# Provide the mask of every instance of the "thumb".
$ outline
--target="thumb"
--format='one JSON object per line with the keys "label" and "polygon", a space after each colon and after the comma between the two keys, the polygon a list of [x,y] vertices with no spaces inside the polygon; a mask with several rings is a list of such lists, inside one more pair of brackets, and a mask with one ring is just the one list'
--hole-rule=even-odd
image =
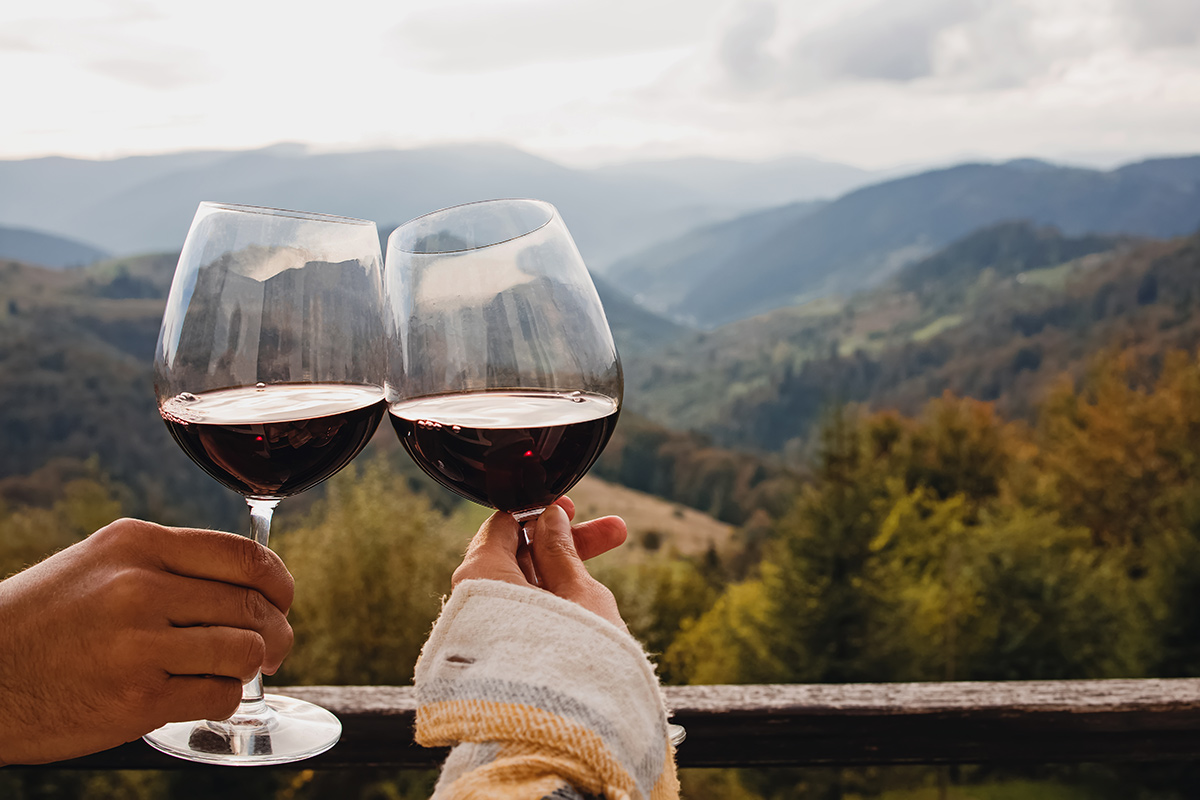
{"label": "thumb", "polygon": [[567,513],[556,504],[546,508],[536,521],[531,539],[531,547],[535,568],[544,588],[551,592],[568,598],[582,584],[590,578],[576,549]]}
{"label": "thumb", "polygon": [[590,575],[577,552],[567,513],[558,505],[551,505],[542,513],[534,527],[531,544],[533,563],[544,589],[562,598],[576,603],[622,629],[626,629],[612,592]]}
{"label": "thumb", "polygon": [[518,539],[518,525],[511,515],[496,511],[485,521],[469,546],[462,563],[455,571],[452,577],[452,588],[466,580],[484,578],[525,585],[527,581],[517,561]]}

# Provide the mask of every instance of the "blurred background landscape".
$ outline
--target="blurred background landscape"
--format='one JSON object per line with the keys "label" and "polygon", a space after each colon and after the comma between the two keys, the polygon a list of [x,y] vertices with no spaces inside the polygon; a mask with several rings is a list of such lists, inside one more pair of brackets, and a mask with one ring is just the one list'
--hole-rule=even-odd
{"label": "blurred background landscape", "polygon": [[[557,204],[591,270],[623,358],[627,387],[620,425],[602,458],[572,494],[582,517],[620,513],[631,528],[628,544],[591,564],[671,684],[1200,677],[1200,138],[1200,10],[1181,2],[1028,4],[1016,0],[957,4],[914,1],[892,4],[699,3],[676,31],[681,7],[647,9],[642,34],[604,27],[633,8],[579,3],[573,14],[538,3],[476,3],[481,18],[452,29],[433,7],[413,2],[382,35],[404,64],[444,89],[474,76],[528,85],[529,70],[559,63],[581,89],[548,111],[514,88],[507,101],[529,114],[457,115],[393,118],[395,142],[379,135],[390,119],[366,114],[355,142],[303,127],[283,94],[254,111],[239,94],[226,127],[213,128],[222,106],[206,106],[200,127],[188,127],[173,102],[201,107],[187,57],[129,50],[122,67],[109,56],[138,26],[187,23],[153,4],[107,4],[107,14],[73,8],[11,18],[0,36],[0,65],[63,53],[87,21],[100,44],[76,58],[88,81],[123,80],[163,102],[162,121],[176,138],[150,139],[142,102],[124,129],[80,87],[72,94],[96,119],[28,105],[0,161],[0,578],[127,514],[170,524],[245,530],[245,504],[199,471],[171,440],[156,411],[150,366],[168,286],[197,202],[214,199],[375,219],[383,243],[394,226],[434,208],[491,197],[533,196]],[[274,684],[405,684],[465,544],[486,513],[427,481],[384,427],[356,462],[326,485],[281,504],[271,539],[296,577],[295,648]],[[1107,766],[942,769],[700,770],[684,774],[685,798],[1045,798],[1192,798],[1199,790],[1194,765],[1149,769]],[[425,798],[432,778],[424,773],[335,775],[300,770],[231,775],[2,773],[1,797],[208,797],[231,788],[265,797]],[[486,21],[541,54],[484,49],[473,63],[444,64]],[[616,82],[578,116],[591,68],[617,74],[626,56],[647,75],[637,86]],[[578,32],[590,23],[613,36],[604,48]],[[403,83],[375,96],[404,107]],[[418,46],[410,27],[442,35]],[[153,63],[176,65],[155,82]]]}

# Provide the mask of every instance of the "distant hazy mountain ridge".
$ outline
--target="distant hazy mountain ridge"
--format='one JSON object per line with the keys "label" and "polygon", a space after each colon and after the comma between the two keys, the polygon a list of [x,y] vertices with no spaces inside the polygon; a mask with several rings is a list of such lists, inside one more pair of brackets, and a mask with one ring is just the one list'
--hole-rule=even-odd
{"label": "distant hazy mountain ridge", "polygon": [[64,268],[81,267],[107,257],[108,253],[96,247],[66,238],[38,231],[16,228],[0,227],[0,258],[27,262],[53,268]]}
{"label": "distant hazy mountain ridge", "polygon": [[[501,196],[539,197],[558,205],[592,271],[608,280],[610,298],[622,292],[652,311],[685,323],[710,328],[775,309],[878,285],[903,267],[980,228],[1015,219],[1055,227],[1067,236],[1126,234],[1161,238],[1189,233],[1200,225],[1200,157],[1155,159],[1107,171],[1060,166],[1026,158],[1001,164],[965,164],[871,184],[872,174],[849,166],[795,158],[758,163],[692,159],[627,164],[587,170],[568,168],[504,145],[461,145],[418,149],[314,154],[296,145],[245,152],[199,152],[98,162],[58,158],[0,162],[0,225],[30,228],[75,239],[119,255],[178,249],[198,203],[205,199],[314,210],[373,219],[384,229],[439,207]],[[27,261],[56,263],[51,257],[25,254]]]}
{"label": "distant hazy mountain ridge", "polygon": [[648,286],[650,304],[679,318],[694,320],[710,327],[830,294],[849,293],[881,282],[904,266],[977,229],[1006,220],[1027,220],[1040,225],[1054,225],[1070,237],[1093,233],[1169,237],[1193,232],[1200,223],[1200,157],[1150,160],[1108,172],[1057,166],[1027,159],[998,165],[969,164],[928,172],[859,189],[818,208],[798,205],[750,215],[698,231],[624,259],[612,269],[619,285],[634,294]]}
{"label": "distant hazy mountain ridge", "polygon": [[569,168],[507,146],[479,144],[414,149],[314,154],[299,146],[279,146],[247,152],[199,152],[98,161],[61,158],[0,161],[0,225],[32,228],[88,241],[120,256],[179,248],[199,201],[213,200],[326,212],[375,220],[381,227],[394,225],[441,207],[498,197],[536,197],[559,207],[591,268],[599,271],[616,258],[706,223],[775,203],[816,196],[832,196],[869,181],[869,174],[848,166],[790,159],[754,164],[735,162],[667,162],[590,170]]}

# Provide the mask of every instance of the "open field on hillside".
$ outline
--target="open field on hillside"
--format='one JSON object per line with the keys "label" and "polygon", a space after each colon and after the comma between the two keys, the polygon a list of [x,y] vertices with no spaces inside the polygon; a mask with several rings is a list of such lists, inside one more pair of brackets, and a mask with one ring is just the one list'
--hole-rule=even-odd
{"label": "open field on hillside", "polygon": [[722,553],[730,539],[733,527],[698,511],[588,475],[568,493],[577,506],[576,519],[583,520],[607,514],[622,516],[629,528],[629,538],[622,550],[631,553],[646,550],[647,535],[651,543],[657,535],[660,550],[668,551],[673,550],[682,555],[701,555],[712,545]]}

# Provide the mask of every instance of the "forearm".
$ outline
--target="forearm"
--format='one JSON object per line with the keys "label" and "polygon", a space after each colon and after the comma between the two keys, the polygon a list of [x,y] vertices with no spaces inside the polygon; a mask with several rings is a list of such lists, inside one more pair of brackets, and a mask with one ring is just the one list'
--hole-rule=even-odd
{"label": "forearm", "polygon": [[585,609],[540,590],[478,579],[461,584],[447,604],[417,666],[417,741],[426,746],[455,746],[443,770],[435,798],[456,798],[483,789],[486,796],[519,800],[572,796],[567,787],[584,796],[665,800],[678,796],[672,749],[667,739],[666,712],[652,667],[633,637]]}
{"label": "forearm", "polygon": [[18,662],[19,655],[29,650],[29,643],[21,638],[14,617],[21,610],[14,610],[15,587],[19,581],[19,576],[12,576],[0,582],[0,767],[21,763],[21,745],[29,741],[31,723],[36,724],[37,713],[27,707],[35,704],[28,701],[28,695],[32,687],[23,685],[26,681]]}

